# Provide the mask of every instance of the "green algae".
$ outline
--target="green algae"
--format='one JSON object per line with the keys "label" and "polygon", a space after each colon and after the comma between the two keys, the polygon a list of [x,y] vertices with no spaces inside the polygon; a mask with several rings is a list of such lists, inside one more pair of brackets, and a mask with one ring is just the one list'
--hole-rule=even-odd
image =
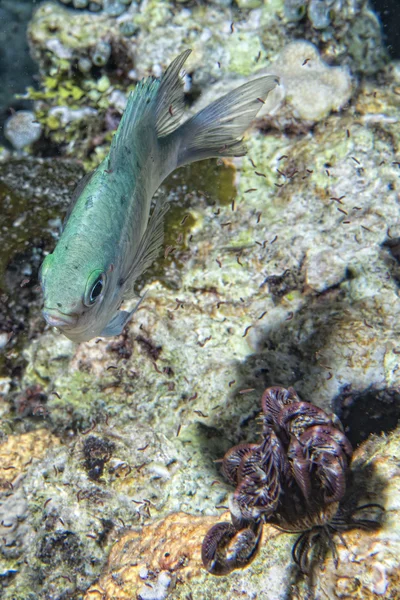
{"label": "green algae", "polygon": [[[21,227],[27,217],[29,206],[29,202],[25,199],[15,193],[6,185],[0,181],[0,201],[2,208],[2,251],[0,255],[0,278],[3,282],[6,268],[13,257],[19,252],[23,251],[31,239],[31,233],[27,227]],[[48,220],[49,214],[42,214],[40,217]]]}
{"label": "green algae", "polygon": [[2,208],[2,251],[0,259],[0,284],[1,298],[0,311],[3,331],[10,332],[13,336],[0,356],[0,376],[4,376],[18,370],[24,363],[21,351],[36,328],[43,329],[44,323],[40,318],[38,323],[34,316],[40,314],[40,293],[36,287],[38,270],[45,252],[49,251],[54,246],[54,235],[61,223],[61,219],[68,205],[70,195],[83,169],[76,163],[68,161],[55,165],[53,161],[32,161],[28,159],[22,159],[0,164],[0,201]]}
{"label": "green algae", "polygon": [[[84,160],[86,169],[91,171],[101,160],[102,152],[105,156],[113,132],[104,132],[104,115],[108,105],[106,98],[110,85],[105,90],[105,84],[108,79],[104,76],[97,80],[86,79],[82,76],[69,74],[65,69],[59,69],[55,76],[45,77],[40,90],[28,89],[28,97],[37,102],[35,114],[37,121],[42,124],[45,136],[50,144],[56,144],[64,148],[64,154],[72,156],[76,159]],[[50,109],[59,108],[75,111],[83,110],[82,115],[77,118],[72,118],[66,123]],[[93,144],[92,140],[100,136],[101,144]],[[92,109],[93,114],[87,115],[87,109]]]}
{"label": "green algae", "polygon": [[[254,32],[245,32],[232,36],[226,43],[226,48],[230,54],[230,60],[228,66],[228,70],[235,73],[246,76],[251,74],[257,69],[260,61],[262,65],[266,58],[266,54],[264,50],[263,46],[259,37],[254,35]],[[240,51],[237,50],[238,44],[240,45]]]}
{"label": "green algae", "polygon": [[152,30],[166,22],[171,16],[173,9],[173,4],[164,0],[151,0],[144,5],[144,9],[135,19],[135,24],[139,26],[146,31],[150,32]]}

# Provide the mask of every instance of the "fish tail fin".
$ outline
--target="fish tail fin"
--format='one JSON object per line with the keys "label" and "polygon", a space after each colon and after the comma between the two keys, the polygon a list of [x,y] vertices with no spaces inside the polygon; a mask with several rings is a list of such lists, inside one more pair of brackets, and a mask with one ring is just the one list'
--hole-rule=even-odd
{"label": "fish tail fin", "polygon": [[215,101],[188,120],[174,132],[174,136],[179,136],[180,140],[177,161],[177,167],[188,163],[212,157],[233,156],[241,156],[247,153],[246,147],[243,143],[242,137],[251,122],[256,116],[270,91],[274,89],[279,82],[278,77],[270,75],[262,77],[249,82],[241,86]]}
{"label": "fish tail fin", "polygon": [[130,94],[126,108],[110,148],[108,169],[117,164],[116,157],[132,155],[132,141],[136,140],[138,147],[133,150],[142,154],[144,146],[153,147],[158,146],[163,157],[160,166],[161,182],[167,174],[179,166],[202,159],[221,156],[240,156],[246,154],[246,148],[241,138],[257,114],[270,91],[274,89],[279,82],[278,78],[272,75],[260,77],[241,86],[215,101],[181,125],[181,121],[184,111],[184,102],[183,81],[180,75],[183,66],[192,50],[188,49],[180,54],[169,66],[161,79],[147,78],[138,83],[133,93]]}

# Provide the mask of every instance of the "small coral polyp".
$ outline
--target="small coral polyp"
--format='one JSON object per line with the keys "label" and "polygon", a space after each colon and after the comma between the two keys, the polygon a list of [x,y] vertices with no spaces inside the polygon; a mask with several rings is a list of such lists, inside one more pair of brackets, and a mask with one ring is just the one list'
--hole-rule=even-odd
{"label": "small coral polyp", "polygon": [[222,471],[227,480],[236,486],[230,505],[232,523],[226,522],[215,525],[206,535],[202,547],[203,564],[208,571],[216,575],[224,575],[236,568],[245,566],[255,555],[261,535],[262,523],[267,521],[285,531],[302,533],[293,550],[293,557],[303,571],[308,571],[307,541],[327,541],[335,554],[329,531],[357,526],[368,526],[369,522],[346,520],[344,515],[339,509],[339,504],[346,492],[346,481],[352,454],[352,446],[344,433],[339,419],[308,402],[301,401],[293,388],[271,387],[266,389],[262,397],[262,441],[258,444],[240,444],[228,450],[222,461]]}

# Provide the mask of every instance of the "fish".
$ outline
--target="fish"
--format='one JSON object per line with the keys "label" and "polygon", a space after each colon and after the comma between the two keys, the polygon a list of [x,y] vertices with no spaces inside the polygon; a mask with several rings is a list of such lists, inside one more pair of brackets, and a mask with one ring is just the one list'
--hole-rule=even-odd
{"label": "fish", "polygon": [[279,82],[276,76],[267,75],[246,83],[213,102],[181,124],[185,108],[182,69],[191,51],[187,49],[174,59],[161,78],[148,77],[139,82],[129,96],[125,110],[111,143],[109,153],[94,171],[85,175],[75,189],[61,235],[55,249],[45,257],[40,269],[39,277],[44,299],[43,316],[49,325],[55,327],[71,340],[78,343],[97,337],[110,337],[120,335],[143,299],[131,311],[119,310],[123,301],[135,296],[134,284],[158,256],[163,242],[164,218],[169,206],[165,199],[159,198],[152,210],[152,197],[167,176],[182,165],[212,157],[239,156],[246,154],[243,135],[262,106],[260,98],[264,99]]}

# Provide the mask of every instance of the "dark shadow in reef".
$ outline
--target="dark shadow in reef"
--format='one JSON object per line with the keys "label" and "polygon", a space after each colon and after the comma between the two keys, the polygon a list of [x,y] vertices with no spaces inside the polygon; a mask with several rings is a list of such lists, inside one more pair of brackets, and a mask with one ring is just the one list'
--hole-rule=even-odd
{"label": "dark shadow in reef", "polygon": [[385,43],[392,59],[400,59],[400,38],[399,34],[400,22],[400,17],[398,0],[371,0],[373,8],[379,17],[381,22]]}
{"label": "dark shadow in reef", "polygon": [[61,223],[61,218],[67,207],[71,193],[77,181],[83,173],[83,169],[74,161],[44,161],[28,159],[19,159],[0,164],[0,200],[2,225],[0,263],[0,313],[1,333],[9,338],[0,354],[0,375],[9,376],[13,379],[21,376],[25,365],[21,352],[28,340],[43,332],[45,323],[41,316],[41,297],[38,285],[38,270],[45,254],[53,249],[56,235]]}
{"label": "dark shadow in reef", "polygon": [[400,393],[398,389],[375,389],[371,387],[362,391],[352,391],[351,388],[344,388],[342,392],[333,399],[332,409],[339,416],[345,429],[347,436],[355,448],[372,434],[388,433],[396,428],[400,419]]}
{"label": "dark shadow in reef", "polygon": [[221,479],[220,460],[231,447],[232,445],[227,437],[222,434],[221,429],[207,425],[205,423],[197,422],[193,424],[194,432],[194,437],[197,442],[197,448],[203,457],[206,457],[208,466],[208,471],[214,474],[216,480]]}
{"label": "dark shadow in reef", "polygon": [[[354,319],[363,321],[362,307],[350,306],[345,286],[338,285],[319,294],[312,293],[303,307],[287,321],[271,327],[257,340],[256,351],[242,363],[236,363],[235,384],[222,400],[209,436],[220,438],[218,444],[209,444],[208,454],[225,447],[221,440],[229,441],[229,447],[242,442],[258,442],[260,427],[257,417],[261,411],[260,400],[265,388],[274,385],[286,387],[294,386],[301,399],[319,404],[315,391],[318,381],[332,377],[329,367],[323,360],[324,350],[329,348],[333,336],[337,336],[338,324],[351,330]],[[352,391],[353,380],[342,382],[340,395],[331,399],[330,408],[342,419],[345,430],[354,447],[364,440],[372,433],[388,432],[395,428],[400,417],[400,393],[394,390],[373,388]],[[292,280],[291,289],[303,287],[299,272]],[[269,288],[275,300],[279,304],[279,291],[270,284]],[[223,454],[214,454],[213,461],[222,458]],[[281,281],[281,288],[286,290],[285,283]],[[231,416],[240,415],[236,421]]]}
{"label": "dark shadow in reef", "polygon": [[[335,323],[343,321],[343,312],[348,306],[345,291],[335,287],[322,294],[310,296],[308,302],[290,319],[271,328],[257,340],[256,352],[248,357],[245,362],[236,364],[235,385],[221,401],[221,406],[214,424],[216,435],[228,440],[231,446],[241,442],[258,442],[260,428],[257,417],[261,410],[261,397],[265,388],[274,385],[286,387],[293,386],[303,400],[312,401],[312,393],[315,388],[315,381],[328,376],[328,371],[317,357],[328,346],[331,334],[335,329]],[[232,415],[242,413],[237,422],[233,422]],[[278,290],[273,291],[275,299],[279,302]],[[302,285],[300,276],[296,276],[297,285]],[[221,455],[213,457],[219,460]]]}
{"label": "dark shadow in reef", "polygon": [[27,35],[27,25],[31,18],[35,3],[24,0],[1,0],[0,5],[0,17],[2,40],[0,51],[0,144],[7,143],[3,135],[3,127],[12,110],[30,109],[33,103],[16,96],[19,94],[24,94],[28,86],[34,87],[36,83],[34,78],[38,71],[38,67],[30,56]]}
{"label": "dark shadow in reef", "polygon": [[385,265],[386,265],[388,270],[388,274],[395,282],[398,287],[400,287],[400,236],[395,238],[388,238],[381,246],[381,256]]}

